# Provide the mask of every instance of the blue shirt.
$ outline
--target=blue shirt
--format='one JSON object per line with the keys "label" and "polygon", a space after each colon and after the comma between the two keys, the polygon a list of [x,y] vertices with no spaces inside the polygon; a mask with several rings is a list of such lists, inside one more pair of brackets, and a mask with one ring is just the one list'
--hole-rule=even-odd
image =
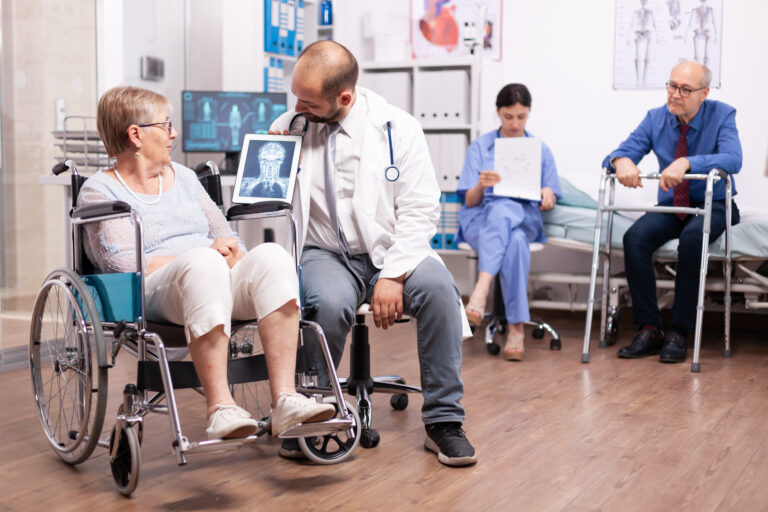
{"label": "blue shirt", "polygon": [[[740,171],[742,164],[742,152],[735,121],[736,110],[727,104],[713,100],[705,100],[696,115],[689,123],[690,128],[687,134],[689,153],[690,173],[705,174],[711,170],[718,168],[732,175]],[[618,148],[609,154],[603,162],[603,167],[614,168],[609,161],[618,157],[628,157],[636,164],[651,150],[656,154],[660,173],[675,160],[674,153],[680,134],[678,118],[664,106],[649,111],[641,123]],[[706,182],[695,180],[690,183],[690,197],[692,202],[703,202]],[[659,187],[658,194],[658,204],[663,205],[671,205],[673,200],[673,188],[665,192]],[[722,201],[725,197],[725,181],[720,181],[714,184],[714,199]],[[735,182],[731,192],[736,195]]]}
{"label": "blue shirt", "polygon": [[[478,183],[480,172],[484,170],[494,170],[494,153],[495,141],[500,135],[499,130],[495,130],[482,135],[472,142],[467,151],[462,171],[457,188],[457,193],[460,197],[464,198],[467,191],[472,188]],[[558,199],[563,198],[553,154],[547,145],[542,142],[542,157],[541,188],[550,187]],[[484,201],[493,195],[493,187],[488,187],[484,193]],[[526,130],[525,137],[533,137]],[[528,201],[523,199],[513,199],[517,201]],[[537,203],[541,201],[531,201]]]}

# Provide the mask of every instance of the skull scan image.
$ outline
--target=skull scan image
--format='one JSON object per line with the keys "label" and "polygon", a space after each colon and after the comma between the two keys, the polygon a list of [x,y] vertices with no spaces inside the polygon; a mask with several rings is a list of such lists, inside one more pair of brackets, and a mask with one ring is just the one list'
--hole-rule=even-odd
{"label": "skull scan image", "polygon": [[257,178],[243,176],[241,187],[241,195],[252,197],[285,198],[288,178],[280,176],[280,171],[286,158],[286,151],[282,144],[274,142],[268,142],[259,149],[257,158],[259,170]]}

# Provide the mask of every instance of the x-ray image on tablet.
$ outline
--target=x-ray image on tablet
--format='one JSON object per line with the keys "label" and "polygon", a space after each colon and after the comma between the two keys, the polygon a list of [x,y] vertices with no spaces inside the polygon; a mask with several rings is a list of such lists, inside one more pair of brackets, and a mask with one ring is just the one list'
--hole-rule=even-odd
{"label": "x-ray image on tablet", "polygon": [[249,134],[245,136],[234,187],[233,204],[247,204],[265,201],[280,201],[291,202],[297,173],[302,139],[300,136],[257,134]]}

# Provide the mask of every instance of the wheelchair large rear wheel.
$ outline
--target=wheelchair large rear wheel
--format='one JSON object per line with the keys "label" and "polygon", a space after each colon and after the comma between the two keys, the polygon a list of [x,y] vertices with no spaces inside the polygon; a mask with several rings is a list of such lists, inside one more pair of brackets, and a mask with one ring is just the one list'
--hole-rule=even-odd
{"label": "wheelchair large rear wheel", "polygon": [[97,445],[104,421],[107,396],[107,369],[99,367],[93,348],[104,341],[101,325],[94,302],[86,285],[78,275],[69,269],[58,269],[47,277],[35,301],[30,334],[29,361],[33,391],[44,433],[56,454],[65,462],[75,465],[86,460]]}
{"label": "wheelchair large rear wheel", "polygon": [[[345,402],[347,408],[352,414],[354,418],[353,435],[351,436],[346,432],[336,432],[324,435],[301,438],[298,439],[299,445],[302,450],[307,457],[314,462],[320,464],[334,464],[342,461],[349,457],[360,442],[361,432],[361,421],[358,413],[356,407],[352,406],[349,402]],[[325,403],[336,403],[335,397],[324,397]]]}
{"label": "wheelchair large rear wheel", "polygon": [[[266,425],[271,411],[271,397],[268,379],[251,382],[230,384],[230,391],[237,404],[249,412],[258,421]],[[229,345],[230,358],[234,359],[256,355],[263,354],[263,349],[259,338],[257,325],[253,324],[247,324],[242,326],[233,327]]]}

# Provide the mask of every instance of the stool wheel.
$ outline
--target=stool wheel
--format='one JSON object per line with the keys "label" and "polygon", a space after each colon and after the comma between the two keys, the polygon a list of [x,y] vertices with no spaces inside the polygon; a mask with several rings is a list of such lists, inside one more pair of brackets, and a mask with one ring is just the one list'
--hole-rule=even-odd
{"label": "stool wheel", "polygon": [[367,449],[374,448],[379,445],[380,439],[380,435],[376,430],[368,428],[370,429],[362,429],[360,436],[360,444],[362,447]]}
{"label": "stool wheel", "polygon": [[395,394],[390,397],[390,403],[391,407],[395,410],[401,411],[406,409],[408,405],[409,400],[407,394],[401,393],[403,394]]}
{"label": "stool wheel", "polygon": [[500,353],[501,347],[498,343],[494,342],[486,344],[486,348],[488,352],[492,355],[497,355]]}
{"label": "stool wheel", "polygon": [[542,327],[537,327],[533,329],[532,334],[533,338],[538,340],[543,339],[544,335],[545,335],[545,331]]}
{"label": "stool wheel", "polygon": [[561,340],[558,338],[553,338],[550,342],[550,350],[557,350],[557,351],[561,350],[562,346]]}

